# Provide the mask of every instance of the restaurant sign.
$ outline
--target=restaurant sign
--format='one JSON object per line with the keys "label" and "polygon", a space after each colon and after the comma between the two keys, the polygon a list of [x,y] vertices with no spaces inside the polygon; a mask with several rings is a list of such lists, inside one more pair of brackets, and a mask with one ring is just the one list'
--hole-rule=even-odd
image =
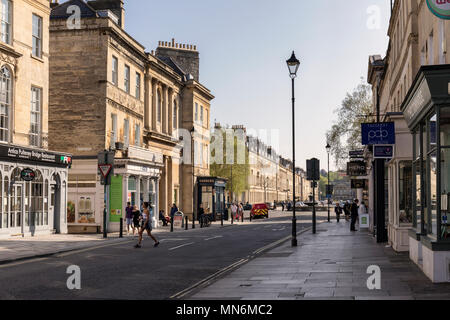
{"label": "restaurant sign", "polygon": [[23,160],[30,161],[38,163],[44,163],[69,166],[72,162],[72,156],[66,155],[58,154],[41,150],[31,149],[21,147],[11,146],[0,146],[0,157],[5,158],[17,160]]}
{"label": "restaurant sign", "polygon": [[442,19],[449,20],[450,20],[450,0],[427,0],[427,4],[430,11],[436,16]]}

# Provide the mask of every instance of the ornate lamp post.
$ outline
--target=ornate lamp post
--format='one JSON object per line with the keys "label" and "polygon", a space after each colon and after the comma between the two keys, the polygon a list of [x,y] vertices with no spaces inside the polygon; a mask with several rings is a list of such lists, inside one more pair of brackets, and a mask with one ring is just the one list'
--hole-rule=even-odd
{"label": "ornate lamp post", "polygon": [[330,207],[331,191],[330,182],[329,163],[331,149],[331,146],[327,142],[326,148],[328,156],[328,169],[327,173],[328,177],[328,184],[326,190],[327,201],[328,207],[328,222],[330,222]]}
{"label": "ornate lamp post", "polygon": [[296,217],[295,194],[295,79],[297,76],[297,72],[300,66],[300,61],[296,58],[294,50],[290,59],[286,61],[288,66],[289,71],[292,82],[292,133],[293,155],[293,164],[292,168],[293,180],[293,192],[294,202],[293,209],[292,230],[292,247],[297,247]]}

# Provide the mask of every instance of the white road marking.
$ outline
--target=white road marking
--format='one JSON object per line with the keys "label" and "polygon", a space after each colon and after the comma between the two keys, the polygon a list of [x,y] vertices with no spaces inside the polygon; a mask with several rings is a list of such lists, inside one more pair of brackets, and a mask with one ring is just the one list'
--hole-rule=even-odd
{"label": "white road marking", "polygon": [[168,239],[161,239],[160,241],[161,243],[167,241],[185,241],[189,239],[180,239],[174,238],[170,238]]}
{"label": "white road marking", "polygon": [[223,236],[216,236],[211,238],[205,239],[203,240],[206,241],[207,241],[220,238],[223,238]]}
{"label": "white road marking", "polygon": [[171,248],[168,250],[170,251],[184,247],[190,245],[194,244],[194,242],[189,243],[185,244],[175,247]]}

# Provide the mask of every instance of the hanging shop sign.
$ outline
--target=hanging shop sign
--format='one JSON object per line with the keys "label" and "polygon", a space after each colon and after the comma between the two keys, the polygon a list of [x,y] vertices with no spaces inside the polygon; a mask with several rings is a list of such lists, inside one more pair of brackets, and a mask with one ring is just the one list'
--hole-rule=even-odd
{"label": "hanging shop sign", "polygon": [[351,189],[365,189],[366,184],[366,180],[351,179]]}
{"label": "hanging shop sign", "polygon": [[374,159],[392,159],[394,155],[394,146],[389,145],[383,146],[384,145],[380,145],[378,146],[374,146],[373,153]]}
{"label": "hanging shop sign", "polygon": [[29,168],[26,168],[22,170],[20,174],[22,180],[29,182],[34,180],[36,175],[35,171]]}
{"label": "hanging shop sign", "polygon": [[450,20],[450,0],[427,0],[427,4],[430,11],[436,16],[442,19],[449,20]]}
{"label": "hanging shop sign", "polygon": [[387,122],[385,123],[364,123],[361,125],[362,137],[362,145],[387,145],[385,144],[394,145],[395,143],[395,122]]}
{"label": "hanging shop sign", "polygon": [[348,162],[347,165],[347,175],[350,176],[365,176],[367,175],[366,164],[364,161],[354,161],[352,162]]}
{"label": "hanging shop sign", "polygon": [[364,150],[360,149],[362,150],[357,150],[349,151],[349,157],[352,159],[360,159],[364,158]]}

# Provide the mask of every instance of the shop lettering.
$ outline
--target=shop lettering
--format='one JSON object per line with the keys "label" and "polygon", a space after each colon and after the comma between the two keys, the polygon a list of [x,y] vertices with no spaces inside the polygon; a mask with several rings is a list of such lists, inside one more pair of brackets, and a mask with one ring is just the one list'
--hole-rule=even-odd
{"label": "shop lettering", "polygon": [[449,3],[450,5],[450,0],[436,0],[436,3],[440,5],[446,5],[444,4]]}

